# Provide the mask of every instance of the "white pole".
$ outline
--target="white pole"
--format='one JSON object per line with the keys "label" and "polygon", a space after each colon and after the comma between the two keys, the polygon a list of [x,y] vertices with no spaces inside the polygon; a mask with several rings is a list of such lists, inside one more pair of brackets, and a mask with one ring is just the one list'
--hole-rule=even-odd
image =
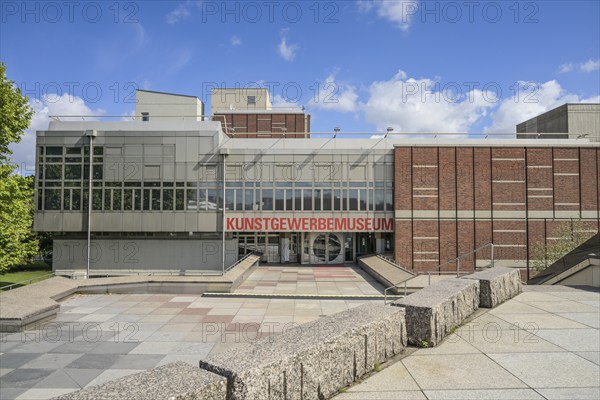
{"label": "white pole", "polygon": [[92,192],[93,170],[93,134],[89,135],[90,140],[89,153],[89,176],[88,199],[88,218],[87,241],[87,263],[86,278],[89,279],[90,275],[90,267],[91,245],[91,223],[92,201]]}
{"label": "white pole", "polygon": [[226,191],[225,187],[226,181],[226,175],[225,171],[226,167],[226,156],[227,155],[223,154],[223,168],[222,175],[223,173],[222,181],[223,185],[222,192],[222,210],[223,208],[222,217],[222,274],[226,273],[225,272],[225,224],[226,216],[225,218],[226,202]]}

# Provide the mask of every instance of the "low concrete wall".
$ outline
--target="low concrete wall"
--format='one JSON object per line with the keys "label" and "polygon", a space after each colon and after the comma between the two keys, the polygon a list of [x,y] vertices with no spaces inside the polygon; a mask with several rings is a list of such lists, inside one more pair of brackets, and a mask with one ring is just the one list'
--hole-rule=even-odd
{"label": "low concrete wall", "polygon": [[176,362],[125,377],[96,386],[84,389],[57,397],[56,400],[113,400],[117,399],[138,400],[163,399],[192,400],[226,400],[226,379],[215,374],[202,370],[183,362]]}
{"label": "low concrete wall", "polygon": [[222,276],[218,275],[201,276],[197,275],[189,276],[174,276],[146,275],[124,276],[73,280],[60,277],[56,277],[5,292],[0,292],[0,332],[15,332],[23,330],[32,325],[53,318],[59,312],[60,308],[58,301],[75,293],[97,294],[114,293],[171,293],[201,295],[206,292],[229,293],[242,283],[258,264],[260,257],[256,256],[250,256]]}
{"label": "low concrete wall", "polygon": [[[123,239],[113,240],[102,238],[93,238],[90,247],[90,273],[97,271],[109,271],[114,274],[139,272],[152,273],[173,273],[188,272],[222,271],[222,241],[218,240],[174,239]],[[58,271],[72,271],[85,270],[87,266],[87,240],[54,239],[53,244],[53,270]],[[225,266],[228,267],[237,261],[238,253],[237,240],[230,239],[225,241]]]}
{"label": "low concrete wall", "polygon": [[462,279],[479,280],[480,288],[480,307],[487,308],[492,308],[501,303],[519,294],[522,290],[522,286],[520,278],[520,271],[514,268],[496,267],[480,271],[470,275],[463,276]]}
{"label": "low concrete wall", "polygon": [[228,381],[228,399],[326,399],[373,369],[375,365],[401,352],[406,346],[406,334],[404,312],[400,309],[379,305],[368,304],[295,327],[274,338],[267,338],[240,348],[232,349],[200,361],[200,367],[226,377]]}
{"label": "low concrete wall", "polygon": [[459,325],[479,307],[479,281],[451,278],[436,283],[406,297],[392,303],[393,306],[405,308],[406,312],[406,324],[409,344],[419,346],[426,345],[434,346],[441,342],[451,329]]}

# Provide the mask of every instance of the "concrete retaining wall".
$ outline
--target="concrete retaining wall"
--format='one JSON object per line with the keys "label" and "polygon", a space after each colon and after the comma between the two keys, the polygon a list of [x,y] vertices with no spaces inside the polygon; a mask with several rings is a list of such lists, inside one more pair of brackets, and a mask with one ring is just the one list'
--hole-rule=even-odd
{"label": "concrete retaining wall", "polygon": [[480,284],[480,307],[488,308],[492,308],[501,303],[519,294],[522,290],[522,286],[520,278],[520,273],[518,269],[502,267],[496,267],[490,269],[478,272],[463,277],[463,279],[477,280]]}
{"label": "concrete retaining wall", "polygon": [[451,278],[436,283],[406,297],[392,303],[393,306],[405,308],[406,312],[406,322],[408,338],[408,343],[418,346],[434,346],[441,342],[451,329],[459,325],[479,307],[479,281]]}
{"label": "concrete retaining wall", "polygon": [[369,304],[329,316],[303,325],[299,325],[275,338],[266,338],[244,347],[221,353],[200,361],[200,367],[225,377],[228,381],[228,398],[243,399],[326,399],[373,369],[375,365],[401,352],[406,346],[406,335],[404,313],[401,309]]}
{"label": "concrete retaining wall", "polygon": [[176,362],[128,376],[93,387],[81,390],[57,397],[55,400],[113,400],[117,399],[138,400],[164,399],[191,400],[226,400],[226,379],[183,362]]}

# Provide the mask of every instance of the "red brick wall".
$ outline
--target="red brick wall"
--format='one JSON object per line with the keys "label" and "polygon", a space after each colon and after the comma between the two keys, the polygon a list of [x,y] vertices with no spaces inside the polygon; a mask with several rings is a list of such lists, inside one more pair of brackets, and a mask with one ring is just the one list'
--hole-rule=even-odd
{"label": "red brick wall", "polygon": [[[415,271],[424,271],[488,243],[494,243],[496,259],[515,266],[526,267],[533,244],[550,240],[557,227],[572,219],[582,219],[591,232],[600,229],[600,149],[585,147],[396,147],[395,157],[396,259],[402,265]],[[473,268],[475,258],[461,260],[461,269]],[[444,269],[455,270],[453,263]]]}
{"label": "red brick wall", "polygon": [[282,137],[282,128],[288,129],[285,137],[290,138],[301,138],[310,136],[303,133],[310,133],[310,116],[303,114],[269,114],[265,113],[257,114],[247,114],[218,114],[213,117],[215,121],[220,121],[223,126],[223,132],[227,131],[231,132],[231,128],[235,128],[234,134],[239,137],[257,138],[258,137]]}

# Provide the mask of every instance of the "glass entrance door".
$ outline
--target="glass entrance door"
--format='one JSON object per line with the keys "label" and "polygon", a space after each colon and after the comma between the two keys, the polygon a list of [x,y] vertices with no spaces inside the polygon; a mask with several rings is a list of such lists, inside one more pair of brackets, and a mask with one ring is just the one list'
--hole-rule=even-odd
{"label": "glass entrance door", "polygon": [[362,255],[371,254],[376,252],[376,239],[374,233],[366,233],[362,232],[356,234],[356,255],[357,257]]}

